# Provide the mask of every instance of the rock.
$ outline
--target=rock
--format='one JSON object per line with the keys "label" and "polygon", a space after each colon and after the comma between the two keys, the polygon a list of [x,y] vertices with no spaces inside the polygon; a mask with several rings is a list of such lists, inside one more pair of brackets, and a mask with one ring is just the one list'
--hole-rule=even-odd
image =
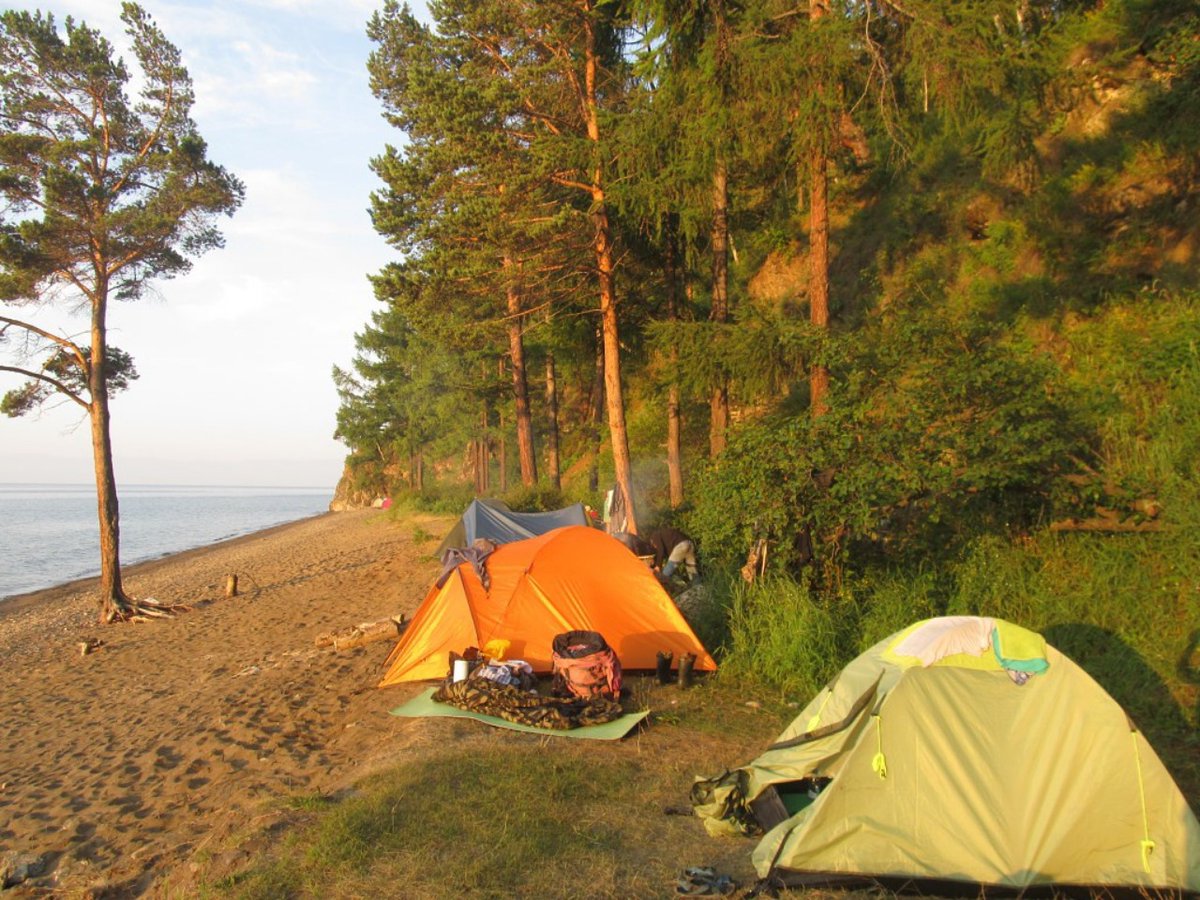
{"label": "rock", "polygon": [[330,503],[329,508],[330,512],[336,512],[359,508],[370,507],[374,494],[359,488],[354,487],[353,478],[348,468],[343,473],[335,489],[334,496]]}
{"label": "rock", "polygon": [[41,875],[45,864],[42,856],[14,851],[10,851],[0,858],[0,888],[6,889],[23,883],[27,880]]}
{"label": "rock", "polygon": [[673,598],[678,609],[683,613],[685,617],[690,619],[700,614],[703,609],[711,605],[712,600],[710,591],[707,585],[703,583],[692,583],[683,591]]}

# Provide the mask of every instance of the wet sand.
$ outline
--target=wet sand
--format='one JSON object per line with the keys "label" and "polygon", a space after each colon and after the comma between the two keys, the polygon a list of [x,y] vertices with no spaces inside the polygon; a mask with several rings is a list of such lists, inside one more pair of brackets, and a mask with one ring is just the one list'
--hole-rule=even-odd
{"label": "wet sand", "polygon": [[[334,791],[395,758],[405,741],[389,711],[419,688],[374,689],[391,641],[340,651],[314,646],[317,634],[416,610],[438,569],[427,534],[442,535],[451,519],[419,516],[398,522],[373,509],[323,515],[124,569],[125,587],[133,596],[191,605],[193,610],[169,620],[106,626],[97,624],[90,579],[0,602],[0,858],[15,853],[40,859],[42,873],[13,892],[33,896],[48,889],[67,896],[167,895],[189,890],[178,876],[224,842],[213,838],[247,825],[281,797]],[[240,596],[224,598],[226,576],[238,573]],[[79,643],[100,641],[96,650],[81,656]]]}

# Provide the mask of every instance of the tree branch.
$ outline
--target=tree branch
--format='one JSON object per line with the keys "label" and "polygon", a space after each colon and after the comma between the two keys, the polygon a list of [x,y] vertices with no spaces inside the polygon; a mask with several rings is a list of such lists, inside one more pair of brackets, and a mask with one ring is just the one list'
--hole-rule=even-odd
{"label": "tree branch", "polygon": [[24,330],[38,335],[68,350],[76,359],[85,375],[88,373],[88,362],[79,345],[70,340],[46,331],[30,323],[4,316],[0,316],[0,322],[5,326],[0,329],[0,335],[9,327],[18,327]]}
{"label": "tree branch", "polygon": [[0,365],[0,371],[12,372],[52,385],[56,390],[75,402],[86,411],[90,412],[91,408],[89,404],[82,399],[62,382],[48,375],[19,367],[4,365]]}

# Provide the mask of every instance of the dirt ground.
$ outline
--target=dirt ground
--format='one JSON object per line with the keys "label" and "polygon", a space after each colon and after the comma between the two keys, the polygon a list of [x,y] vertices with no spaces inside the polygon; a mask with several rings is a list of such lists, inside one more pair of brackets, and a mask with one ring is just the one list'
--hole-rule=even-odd
{"label": "dirt ground", "polygon": [[[107,896],[170,895],[169,885],[232,830],[253,823],[273,797],[333,792],[413,747],[425,733],[386,713],[420,690],[415,686],[375,690],[390,641],[341,652],[314,646],[317,634],[416,610],[437,570],[432,541],[414,539],[446,531],[450,520],[416,517],[398,524],[376,510],[333,513],[126,569],[126,589],[134,596],[192,605],[192,611],[171,620],[113,626],[97,626],[90,581],[82,581],[0,603],[0,860],[18,855],[38,873],[11,892],[18,895]],[[239,574],[241,596],[224,598],[226,576]],[[91,639],[102,643],[84,656],[78,643]]]}

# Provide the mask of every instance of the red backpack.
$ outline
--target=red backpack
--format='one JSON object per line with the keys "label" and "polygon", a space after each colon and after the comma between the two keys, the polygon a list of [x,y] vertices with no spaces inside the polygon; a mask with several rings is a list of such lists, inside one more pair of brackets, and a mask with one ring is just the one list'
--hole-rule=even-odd
{"label": "red backpack", "polygon": [[555,693],[588,699],[599,696],[618,699],[621,689],[621,666],[618,658],[599,633],[590,631],[571,631],[555,637],[552,644],[552,664]]}

